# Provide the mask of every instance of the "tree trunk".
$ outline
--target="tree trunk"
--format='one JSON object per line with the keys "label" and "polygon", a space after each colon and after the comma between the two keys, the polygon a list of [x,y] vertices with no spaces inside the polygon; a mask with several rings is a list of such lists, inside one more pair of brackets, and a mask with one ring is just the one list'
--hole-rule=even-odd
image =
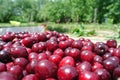
{"label": "tree trunk", "polygon": [[76,18],[76,22],[79,22],[79,15],[77,15]]}
{"label": "tree trunk", "polygon": [[97,8],[95,8],[94,11],[94,15],[93,22],[96,23],[97,13]]}

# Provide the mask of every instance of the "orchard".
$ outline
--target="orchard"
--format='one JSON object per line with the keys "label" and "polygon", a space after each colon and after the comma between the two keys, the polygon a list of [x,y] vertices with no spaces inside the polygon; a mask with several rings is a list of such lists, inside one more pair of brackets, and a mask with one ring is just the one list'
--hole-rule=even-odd
{"label": "orchard", "polygon": [[120,77],[120,46],[118,45],[116,40],[112,39],[110,39],[105,42],[92,42],[91,40],[83,38],[75,39],[71,38],[66,35],[65,34],[54,31],[47,31],[43,33],[33,32],[35,33],[25,32],[16,32],[18,33],[12,32],[7,32],[1,35],[0,38],[0,80],[118,80]]}

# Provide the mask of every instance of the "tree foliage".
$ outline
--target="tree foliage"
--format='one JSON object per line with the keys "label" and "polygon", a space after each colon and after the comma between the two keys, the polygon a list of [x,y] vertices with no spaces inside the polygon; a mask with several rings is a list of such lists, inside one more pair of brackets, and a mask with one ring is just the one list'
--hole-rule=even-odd
{"label": "tree foliage", "polygon": [[[93,22],[93,18],[94,20],[95,18],[98,23],[103,23],[107,17],[107,19],[109,19],[113,20],[113,23],[119,23],[120,21],[120,0],[104,0],[106,1],[100,0],[0,0],[0,22],[9,22],[10,20],[14,20],[22,22],[36,22],[46,21],[61,22]],[[95,11],[96,8],[96,13]]]}

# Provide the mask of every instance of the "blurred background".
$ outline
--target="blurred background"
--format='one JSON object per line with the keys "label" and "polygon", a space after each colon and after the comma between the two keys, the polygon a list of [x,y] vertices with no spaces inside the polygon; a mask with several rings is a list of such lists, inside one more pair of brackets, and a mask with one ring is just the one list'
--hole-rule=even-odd
{"label": "blurred background", "polygon": [[0,27],[13,27],[20,26],[18,27],[25,26],[34,26],[42,24],[46,24],[48,29],[51,30],[55,30],[59,32],[65,33],[71,36],[77,37],[82,36],[91,37],[91,36],[105,38],[114,38],[119,39],[120,35],[120,0],[0,0]]}

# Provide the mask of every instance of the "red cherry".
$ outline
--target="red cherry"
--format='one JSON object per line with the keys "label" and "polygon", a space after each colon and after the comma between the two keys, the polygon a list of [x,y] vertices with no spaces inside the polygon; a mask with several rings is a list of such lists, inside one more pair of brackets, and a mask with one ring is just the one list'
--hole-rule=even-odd
{"label": "red cherry", "polygon": [[78,75],[78,73],[75,67],[68,65],[64,65],[66,66],[63,66],[58,69],[58,74],[57,72],[58,78],[60,80],[76,80]]}
{"label": "red cherry", "polygon": [[4,63],[0,62],[0,72],[6,71],[7,69],[6,65]]}
{"label": "red cherry", "polygon": [[60,41],[59,44],[59,48],[63,49],[64,50],[70,45],[65,41]]}
{"label": "red cherry", "polygon": [[99,68],[100,69],[96,69],[94,72],[99,76],[99,80],[111,80],[111,76],[109,72],[105,69]]}
{"label": "red cherry", "polygon": [[39,53],[37,56],[37,60],[40,61],[41,60],[48,59],[48,58],[47,54],[43,53]]}
{"label": "red cherry", "polygon": [[35,72],[35,68],[38,63],[39,62],[35,59],[34,59],[30,61],[31,62],[27,64],[26,68],[26,72],[30,74],[34,74]]}
{"label": "red cherry", "polygon": [[59,48],[57,49],[53,52],[54,55],[58,55],[62,57],[64,57],[65,54],[64,53],[62,49]]}
{"label": "red cherry", "polygon": [[16,58],[18,57],[22,57],[27,58],[28,54],[26,48],[21,46],[16,46],[18,47],[11,48],[11,55]]}
{"label": "red cherry", "polygon": [[30,75],[26,75],[26,76],[21,79],[23,80],[39,80],[35,74],[28,74]]}
{"label": "red cherry", "polygon": [[28,63],[28,60],[24,58],[17,58],[14,60],[14,64],[17,65],[18,65],[24,69]]}
{"label": "red cherry", "polygon": [[83,51],[82,51],[80,55],[80,59],[83,61],[93,62],[94,56],[94,55],[91,51],[85,50]]}
{"label": "red cherry", "polygon": [[59,68],[60,67],[67,65],[75,66],[75,62],[73,58],[69,56],[67,56],[63,58],[62,59],[59,64]]}
{"label": "red cherry", "polygon": [[99,80],[99,77],[96,73],[88,71],[84,71],[80,74],[79,75],[79,79],[77,80]]}
{"label": "red cherry", "polygon": [[120,48],[116,48],[116,50],[115,48],[112,55],[115,56],[119,57],[120,59]]}
{"label": "red cherry", "polygon": [[10,71],[11,75],[12,73],[15,78],[16,79],[18,80],[22,78],[22,68],[18,65],[14,65],[16,66],[12,66],[8,71],[9,73]]}
{"label": "red cherry", "polygon": [[117,41],[113,39],[109,39],[108,41],[107,39],[106,45],[111,48],[116,48],[117,46]]}
{"label": "red cherry", "polygon": [[11,73],[7,72],[1,72],[0,75],[0,79],[3,80],[16,80]]}
{"label": "red cherry", "polygon": [[91,71],[92,67],[92,66],[89,62],[85,61],[83,61],[83,62],[77,65],[76,68],[79,73],[83,72],[84,71]]}
{"label": "red cherry", "polygon": [[83,41],[76,40],[74,41],[73,42],[71,46],[74,48],[76,48],[81,49],[83,45],[82,42]]}
{"label": "red cherry", "polygon": [[46,44],[47,51],[48,50],[53,52],[54,50],[58,48],[58,43],[57,42],[52,40],[48,40]]}
{"label": "red cherry", "polygon": [[69,53],[68,56],[70,56],[74,58],[74,60],[78,61],[79,59],[80,54],[80,50],[76,48],[72,48]]}
{"label": "red cherry", "polygon": [[113,77],[115,80],[119,80],[120,76],[120,66],[119,66],[115,68],[113,72]]}
{"label": "red cherry", "polygon": [[38,55],[36,52],[31,52],[28,56],[28,60],[30,61],[34,59],[37,59]]}
{"label": "red cherry", "polygon": [[96,71],[94,70],[99,69],[103,68],[103,65],[97,62],[95,62],[92,67],[92,71]]}
{"label": "red cherry", "polygon": [[53,62],[54,63],[58,66],[62,58],[61,56],[57,55],[52,55],[49,57],[49,61]]}
{"label": "red cherry", "polygon": [[54,77],[52,78],[56,77],[57,71],[57,66],[53,63],[47,60],[42,60],[39,62],[38,63],[35,68],[35,73],[37,76],[37,78],[38,76],[40,80],[45,80],[47,78]]}
{"label": "red cherry", "polygon": [[34,40],[30,37],[26,37],[22,40],[22,44],[25,44],[23,45],[29,48],[31,48],[34,43]]}

